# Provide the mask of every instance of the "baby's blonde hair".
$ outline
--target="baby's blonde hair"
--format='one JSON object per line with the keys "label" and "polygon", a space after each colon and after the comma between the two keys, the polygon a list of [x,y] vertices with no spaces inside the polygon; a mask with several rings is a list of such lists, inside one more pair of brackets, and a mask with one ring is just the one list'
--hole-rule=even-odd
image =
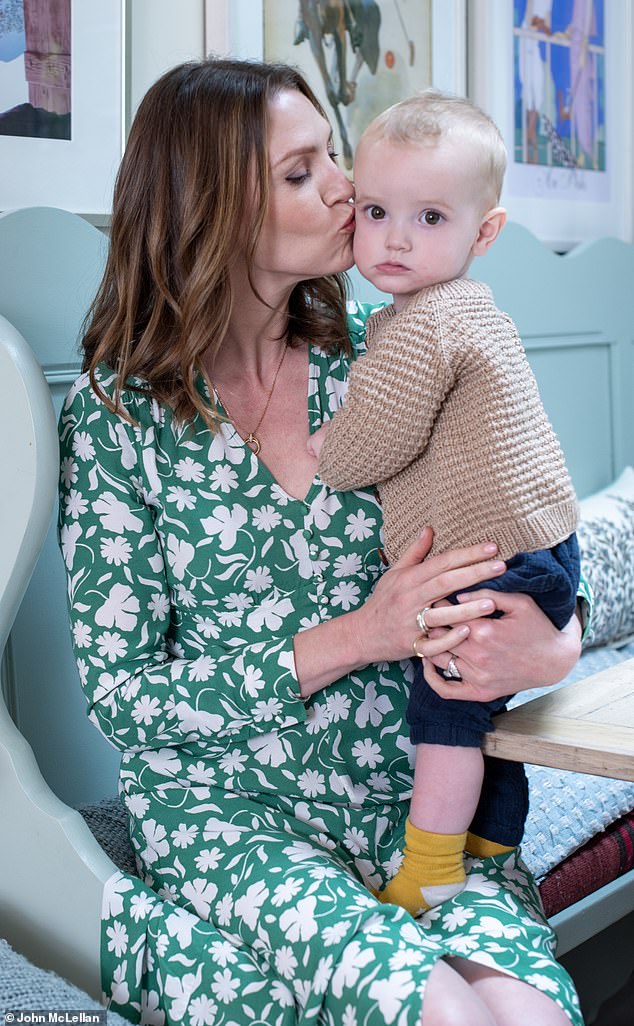
{"label": "baby's blonde hair", "polygon": [[394,104],[375,118],[364,132],[361,142],[383,139],[404,143],[434,146],[444,140],[467,144],[473,156],[473,175],[481,179],[482,190],[488,205],[496,206],[500,198],[507,161],[506,148],[499,129],[487,114],[468,99],[433,89],[429,89]]}

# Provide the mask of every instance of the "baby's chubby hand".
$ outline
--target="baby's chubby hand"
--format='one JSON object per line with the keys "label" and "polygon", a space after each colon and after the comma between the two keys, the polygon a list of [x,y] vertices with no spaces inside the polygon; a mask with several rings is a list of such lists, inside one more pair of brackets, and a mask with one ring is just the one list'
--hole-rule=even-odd
{"label": "baby's chubby hand", "polygon": [[320,426],[309,438],[307,444],[308,452],[313,456],[318,459],[322,448],[325,441],[327,432],[330,426],[329,421]]}

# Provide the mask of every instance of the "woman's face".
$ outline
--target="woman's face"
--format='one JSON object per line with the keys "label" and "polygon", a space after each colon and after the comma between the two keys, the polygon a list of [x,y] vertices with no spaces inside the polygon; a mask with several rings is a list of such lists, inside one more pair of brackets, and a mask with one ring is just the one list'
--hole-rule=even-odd
{"label": "woman's face", "polygon": [[269,201],[254,260],[255,282],[259,290],[268,291],[267,284],[275,291],[292,286],[299,281],[349,269],[353,262],[352,245],[355,212],[349,202],[353,195],[352,185],[335,163],[330,126],[309,101],[299,91],[289,90],[278,94],[271,100],[269,110],[269,156],[270,178]]}

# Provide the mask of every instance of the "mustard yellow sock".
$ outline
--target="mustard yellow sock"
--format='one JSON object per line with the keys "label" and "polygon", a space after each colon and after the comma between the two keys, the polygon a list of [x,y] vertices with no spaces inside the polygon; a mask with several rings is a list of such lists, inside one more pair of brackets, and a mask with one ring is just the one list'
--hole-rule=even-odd
{"label": "mustard yellow sock", "polygon": [[500,854],[508,853],[514,850],[516,846],[506,846],[490,840],[481,837],[468,831],[467,834],[465,848],[467,852],[479,858],[484,858]]}
{"label": "mustard yellow sock", "polygon": [[463,854],[467,833],[454,834],[438,834],[418,829],[407,819],[405,829],[404,858],[398,872],[378,895],[379,902],[400,905],[413,915],[426,910],[452,897],[464,888],[465,878]]}

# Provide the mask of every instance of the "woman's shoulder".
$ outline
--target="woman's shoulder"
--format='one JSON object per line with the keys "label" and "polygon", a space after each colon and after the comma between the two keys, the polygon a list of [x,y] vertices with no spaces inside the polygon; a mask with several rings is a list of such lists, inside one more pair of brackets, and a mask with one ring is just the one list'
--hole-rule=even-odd
{"label": "woman's shoulder", "polygon": [[366,348],[366,336],[367,322],[372,314],[384,308],[385,303],[361,303],[353,300],[347,304],[348,328],[353,354],[353,359],[365,352]]}
{"label": "woman's shoulder", "polygon": [[[88,371],[83,372],[73,383],[65,399],[62,410],[62,418],[79,419],[84,420],[89,416],[92,423],[100,419],[106,422],[129,422],[130,417],[136,422],[151,421],[155,423],[163,422],[164,412],[148,392],[146,383],[139,379],[131,379],[123,389],[119,389],[116,372],[104,363],[96,365],[94,376],[95,389]],[[116,406],[118,410],[112,410],[106,400]]]}

